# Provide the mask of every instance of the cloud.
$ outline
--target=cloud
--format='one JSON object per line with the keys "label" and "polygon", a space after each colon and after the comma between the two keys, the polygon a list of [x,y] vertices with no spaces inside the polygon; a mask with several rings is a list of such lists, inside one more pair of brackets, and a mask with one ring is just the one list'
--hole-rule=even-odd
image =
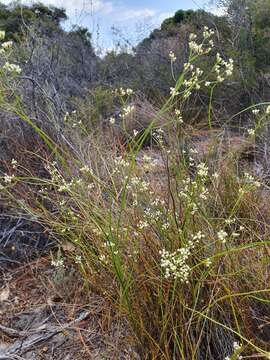
{"label": "cloud", "polygon": [[[64,7],[67,11],[67,14],[71,14],[75,11],[77,11],[89,13],[98,13],[106,15],[112,13],[114,9],[112,2],[108,1],[98,0],[57,0],[53,2],[53,5]],[[51,4],[50,0],[45,0],[47,4]]]}
{"label": "cloud", "polygon": [[117,18],[117,20],[126,21],[130,19],[141,18],[148,18],[152,17],[156,15],[156,11],[152,9],[145,8],[141,9],[127,9],[123,8],[121,11],[121,9],[117,10],[119,11],[119,15]]}
{"label": "cloud", "polygon": [[209,11],[215,15],[219,16],[223,16],[227,14],[226,9],[227,8],[220,6],[222,7],[218,7],[214,6],[214,7],[209,8]]}

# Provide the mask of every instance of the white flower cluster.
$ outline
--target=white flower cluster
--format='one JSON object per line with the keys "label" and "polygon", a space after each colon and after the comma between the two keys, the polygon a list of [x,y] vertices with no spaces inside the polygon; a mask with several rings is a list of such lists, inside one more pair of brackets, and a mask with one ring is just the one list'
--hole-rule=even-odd
{"label": "white flower cluster", "polygon": [[160,209],[156,209],[148,207],[144,211],[144,216],[148,219],[152,221],[157,221],[161,218],[163,214],[161,210]]}
{"label": "white flower cluster", "polygon": [[65,267],[64,263],[64,259],[62,258],[58,258],[60,259],[55,259],[54,261],[54,258],[51,262],[51,265],[57,268],[63,268]]}
{"label": "white flower cluster", "polygon": [[176,56],[173,51],[170,51],[169,53],[169,57],[171,61],[171,62],[175,62],[177,60]]}
{"label": "white flower cluster", "polygon": [[181,111],[179,109],[175,109],[175,114],[177,118],[177,122],[180,124],[184,123],[183,122],[183,118],[181,114]]}
{"label": "white flower cluster", "polygon": [[201,86],[200,85],[200,78],[203,74],[203,70],[202,70],[198,67],[192,71],[191,78],[189,80],[185,80],[183,84],[184,84],[185,87],[190,89],[195,88],[197,90],[199,90]]}
{"label": "white flower cluster", "polygon": [[259,188],[261,185],[261,183],[257,180],[252,175],[248,173],[245,173],[244,175],[244,179],[245,183],[255,186],[257,188]]}
{"label": "white flower cluster", "polygon": [[138,229],[141,230],[148,228],[150,224],[145,220],[140,220],[138,224]]}
{"label": "white flower cluster", "polygon": [[174,87],[170,87],[170,94],[173,98],[174,97],[180,94],[180,92]]}
{"label": "white flower cluster", "polygon": [[15,176],[13,173],[12,175],[4,174],[4,181],[6,184],[10,184],[14,181],[15,177]]}
{"label": "white flower cluster", "polygon": [[126,117],[130,114],[135,110],[135,106],[133,105],[127,105],[123,107],[122,112],[120,115],[121,118],[125,118]]}
{"label": "white flower cluster", "polygon": [[247,130],[248,135],[253,136],[254,136],[256,132],[255,129],[250,128],[250,129]]}
{"label": "white flower cluster", "polygon": [[190,210],[192,215],[194,215],[198,210],[199,206],[203,206],[203,201],[206,200],[209,194],[209,190],[200,182],[196,181],[192,181],[189,177],[183,180],[182,179],[183,189],[179,192],[179,196],[187,201],[186,205]]}
{"label": "white flower cluster", "polygon": [[80,170],[81,173],[88,175],[93,175],[93,171],[88,165],[84,165]]}
{"label": "white flower cluster", "polygon": [[260,113],[260,110],[258,109],[253,109],[252,112],[255,116],[256,115]]}
{"label": "white flower cluster", "polygon": [[221,83],[222,82],[227,78],[231,76],[232,76],[234,67],[234,62],[231,58],[227,61],[224,60],[219,53],[217,53],[216,58],[216,64],[214,68],[215,71],[217,75],[217,82]]}
{"label": "white flower cluster", "polygon": [[15,169],[16,169],[18,165],[18,164],[17,160],[13,158],[11,162],[11,164],[14,170]]}
{"label": "white flower cluster", "polygon": [[203,163],[198,164],[197,169],[197,175],[202,178],[206,178],[208,175],[209,170],[207,165],[206,164],[202,162]]}
{"label": "white flower cluster", "polygon": [[198,55],[207,54],[211,51],[214,46],[214,41],[210,38],[213,36],[215,32],[211,29],[209,29],[206,25],[204,28],[203,35],[203,39],[202,43],[198,43],[196,42],[197,38],[196,34],[191,33],[189,37],[189,45],[191,52]]}
{"label": "white flower cluster", "polygon": [[164,134],[164,130],[162,128],[158,128],[153,131],[153,138],[158,141],[158,142],[162,147],[164,144],[165,136]]}
{"label": "white flower cluster", "polygon": [[226,356],[224,360],[240,360],[244,358],[238,353],[241,351],[241,346],[238,342],[234,342],[233,345],[233,354],[230,356]]}
{"label": "white flower cluster", "polygon": [[[19,65],[14,64],[10,63],[7,61],[3,66],[3,70],[9,73],[11,73],[15,75],[19,75],[20,74],[22,70]],[[4,55],[6,51],[12,48],[13,44],[13,42],[11,41],[6,41],[1,44],[0,54],[3,55]],[[5,37],[5,31],[0,31],[0,40],[3,40]]]}
{"label": "white flower cluster", "polygon": [[188,264],[188,260],[192,254],[192,251],[198,243],[204,239],[205,235],[200,231],[198,233],[194,234],[188,242],[187,245],[173,252],[170,252],[164,249],[160,251],[161,259],[161,267],[164,271],[164,275],[166,279],[172,278],[173,279],[178,279],[182,282],[188,283],[188,279],[192,270]]}
{"label": "white flower cluster", "polygon": [[82,125],[82,121],[80,119],[78,122],[77,117],[77,115],[76,117],[77,112],[78,111],[74,110],[71,112],[66,112],[64,116],[64,122],[69,122],[72,127],[73,128],[80,127]]}
{"label": "white flower cluster", "polygon": [[224,244],[225,244],[227,240],[228,234],[227,232],[221,229],[217,234],[218,240],[219,240]]}
{"label": "white flower cluster", "polygon": [[129,88],[125,89],[121,87],[119,89],[115,89],[114,92],[115,95],[124,96],[131,96],[133,94],[133,90]]}
{"label": "white flower cluster", "polygon": [[12,48],[13,44],[13,42],[11,41],[7,41],[3,43],[2,42],[1,48],[5,50],[10,50]]}
{"label": "white flower cluster", "polygon": [[75,263],[78,264],[82,264],[82,256],[80,255],[76,255],[75,259]]}
{"label": "white flower cluster", "polygon": [[164,249],[160,251],[161,259],[161,267],[164,271],[166,280],[167,279],[171,278],[175,279],[179,279],[182,282],[188,282],[188,280],[191,270],[190,266],[187,264],[187,260],[188,260],[191,254],[190,250],[187,248],[181,248],[176,251],[171,253],[169,252]]}
{"label": "white flower cluster", "polygon": [[127,186],[128,189],[132,189],[137,191],[144,192],[149,191],[149,187],[150,187],[149,183],[143,179],[137,176],[132,176],[129,180],[129,182]]}
{"label": "white flower cluster", "polygon": [[7,62],[6,62],[3,67],[4,70],[10,73],[16,74],[18,75],[20,74],[22,70],[19,65],[14,64]]}
{"label": "white flower cluster", "polygon": [[46,167],[47,170],[51,176],[51,179],[54,184],[58,186],[58,192],[61,192],[59,193],[70,191],[71,189],[76,187],[82,183],[84,181],[80,178],[76,179],[73,179],[69,182],[66,181],[57,168],[57,164],[54,162],[51,164],[47,164]]}
{"label": "white flower cluster", "polygon": [[207,39],[211,37],[215,34],[215,31],[213,29],[209,29],[206,25],[204,28],[203,35],[204,39]]}
{"label": "white flower cluster", "polygon": [[115,167],[113,170],[113,174],[119,174],[124,171],[130,168],[130,162],[122,157],[123,156],[119,156],[115,158],[113,162]]}

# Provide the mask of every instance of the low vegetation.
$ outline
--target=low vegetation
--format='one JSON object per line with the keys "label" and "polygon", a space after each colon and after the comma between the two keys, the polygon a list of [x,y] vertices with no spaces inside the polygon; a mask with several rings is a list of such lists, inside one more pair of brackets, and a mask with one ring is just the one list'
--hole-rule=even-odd
{"label": "low vegetation", "polygon": [[[33,99],[33,113],[29,112],[28,95],[22,92],[21,85],[24,70],[15,60],[12,50],[15,45],[5,38],[5,32],[1,31],[1,75],[0,102],[6,138],[21,128],[17,143],[9,147],[9,155],[2,160],[1,187],[1,200],[10,210],[19,212],[40,224],[60,246],[69,246],[68,255],[60,251],[51,252],[51,264],[60,272],[71,264],[83,280],[85,293],[98,294],[105,302],[104,318],[116,318],[127,326],[127,346],[132,346],[140,359],[195,359],[230,360],[254,358],[270,359],[270,298],[269,277],[270,233],[269,180],[265,171],[267,152],[264,146],[266,159],[258,160],[270,118],[270,103],[262,99],[233,114],[226,108],[218,107],[216,101],[230,85],[238,90],[239,83],[229,84],[237,78],[239,56],[234,61],[226,52],[220,53],[217,32],[212,26],[204,25],[201,34],[189,33],[187,60],[182,66],[174,48],[166,54],[171,81],[167,97],[129,87],[128,78],[125,85],[107,87],[99,84],[88,92],[87,98],[72,95],[62,108],[57,101],[57,96]],[[163,23],[161,31],[176,31],[175,26],[189,28],[194,26],[186,23],[197,14],[180,12]],[[198,118],[192,112],[199,107],[198,100],[204,93],[207,100]],[[23,137],[31,132],[31,138]]]}

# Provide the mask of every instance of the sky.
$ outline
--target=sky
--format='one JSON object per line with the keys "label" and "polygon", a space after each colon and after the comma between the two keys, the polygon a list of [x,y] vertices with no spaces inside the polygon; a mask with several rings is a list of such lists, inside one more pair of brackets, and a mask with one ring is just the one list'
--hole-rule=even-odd
{"label": "sky", "polygon": [[[104,49],[112,49],[120,38],[123,43],[126,38],[132,46],[137,43],[149,34],[151,30],[159,26],[165,18],[173,15],[178,9],[197,9],[202,8],[207,9],[207,0],[40,0],[44,3],[66,8],[69,19],[63,26],[68,29],[73,25],[78,25],[87,27],[92,34],[92,39],[96,48],[100,47]],[[30,0],[22,0],[26,3],[34,2]],[[112,32],[112,27],[116,27],[117,31]],[[9,4],[8,0],[1,1]]]}

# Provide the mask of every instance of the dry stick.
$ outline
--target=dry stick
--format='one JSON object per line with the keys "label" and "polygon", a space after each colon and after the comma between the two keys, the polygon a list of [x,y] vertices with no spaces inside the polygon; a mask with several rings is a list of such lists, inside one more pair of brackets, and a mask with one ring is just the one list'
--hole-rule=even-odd
{"label": "dry stick", "polygon": [[89,316],[90,312],[85,311],[80,314],[78,318],[71,322],[64,324],[60,326],[49,326],[43,325],[38,328],[27,331],[19,331],[0,325],[0,331],[1,331],[9,336],[22,338],[28,336],[26,339],[17,340],[10,346],[6,349],[0,351],[0,360],[5,360],[16,354],[16,352],[23,354],[30,350],[32,347],[50,339],[64,330],[71,327],[77,323],[83,321]]}

